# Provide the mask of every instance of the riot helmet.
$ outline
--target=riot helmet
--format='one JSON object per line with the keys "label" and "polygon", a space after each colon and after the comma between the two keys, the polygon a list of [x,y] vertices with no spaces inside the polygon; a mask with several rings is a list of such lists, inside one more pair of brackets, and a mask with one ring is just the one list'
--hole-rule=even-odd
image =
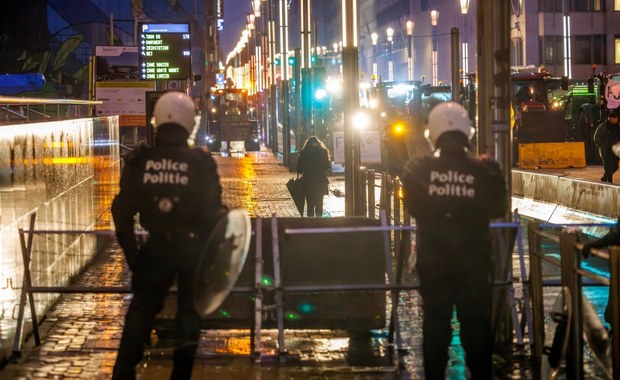
{"label": "riot helmet", "polygon": [[195,105],[192,99],[182,92],[167,92],[158,99],[154,107],[153,115],[155,119],[155,124],[156,128],[165,124],[173,124],[181,126],[184,129],[190,134],[192,133],[195,123]]}
{"label": "riot helmet", "polygon": [[474,133],[474,129],[466,109],[461,105],[455,102],[443,102],[434,107],[429,114],[428,121],[425,132],[425,136],[434,149],[440,136],[447,132],[460,132],[464,134],[468,140],[472,138]]}

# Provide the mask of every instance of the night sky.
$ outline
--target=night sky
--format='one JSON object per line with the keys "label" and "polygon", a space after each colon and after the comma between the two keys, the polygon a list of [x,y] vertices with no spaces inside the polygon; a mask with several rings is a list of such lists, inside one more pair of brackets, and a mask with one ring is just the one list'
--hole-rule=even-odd
{"label": "night sky", "polygon": [[220,33],[221,52],[224,59],[235,46],[241,36],[241,32],[245,26],[247,13],[251,11],[251,0],[224,0],[224,31]]}

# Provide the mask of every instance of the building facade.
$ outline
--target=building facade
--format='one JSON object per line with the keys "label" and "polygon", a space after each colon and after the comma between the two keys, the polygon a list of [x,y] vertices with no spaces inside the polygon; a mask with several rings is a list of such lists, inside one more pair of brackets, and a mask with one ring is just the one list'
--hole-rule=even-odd
{"label": "building facade", "polygon": [[[361,73],[372,73],[373,62],[377,64],[378,74],[382,80],[388,80],[390,61],[392,62],[394,80],[408,80],[407,58],[410,48],[413,59],[413,78],[431,84],[434,75],[433,66],[436,66],[435,76],[438,83],[451,84],[451,31],[458,27],[460,44],[460,71],[475,74],[477,49],[477,0],[464,1],[458,0],[391,0],[387,1],[359,0],[360,68]],[[544,66],[555,75],[566,75],[573,79],[587,79],[593,72],[593,64],[596,72],[620,72],[620,0],[509,0],[511,11],[511,62],[513,66]],[[413,35],[408,39],[406,24],[408,20],[413,22]],[[432,12],[437,10],[437,25],[433,25]],[[394,31],[390,42],[386,30],[391,27]],[[378,37],[375,45],[370,37],[374,32]]]}

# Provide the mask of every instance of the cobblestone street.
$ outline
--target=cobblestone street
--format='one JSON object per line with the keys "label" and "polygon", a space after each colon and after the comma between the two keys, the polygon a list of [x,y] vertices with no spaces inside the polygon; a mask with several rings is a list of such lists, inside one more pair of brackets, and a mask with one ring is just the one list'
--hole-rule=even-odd
{"label": "cobblestone street", "polygon": [[[370,331],[368,335],[351,335],[342,330],[285,330],[286,357],[279,357],[277,330],[264,330],[260,345],[261,361],[252,360],[250,356],[250,328],[238,330],[203,330],[192,379],[369,379],[423,379],[421,347],[421,316],[420,300],[416,291],[401,292],[399,303],[399,318],[402,334],[402,350],[397,350],[388,341],[388,328]],[[0,379],[107,379],[111,376],[122,329],[123,320],[131,295],[125,294],[64,294],[49,311],[41,325],[42,345],[35,348],[32,337],[27,341],[21,358],[5,367],[0,373]],[[252,217],[298,217],[298,213],[285,185],[294,174],[281,165],[281,160],[268,152],[263,152],[231,157],[217,157],[225,202],[231,208],[244,207]],[[129,286],[130,273],[124,262],[121,251],[114,239],[77,280],[83,286]],[[165,337],[154,334],[139,372],[142,379],[168,379],[171,370],[172,342]],[[344,175],[335,174],[330,177],[331,192],[325,199],[325,217],[344,216]],[[516,353],[515,361],[500,378],[531,379],[532,375],[525,353]],[[465,379],[462,350],[455,335],[450,354],[449,379]],[[407,284],[413,280],[408,273],[404,279]]]}
{"label": "cobblestone street", "polygon": [[[203,330],[193,378],[198,379],[370,379],[419,378],[415,373],[409,373],[406,368],[419,368],[422,359],[414,353],[402,362],[404,372],[398,373],[395,358],[387,354],[390,349],[384,331],[373,331],[371,336],[350,338],[345,331],[325,330],[288,330],[285,335],[286,360],[279,360],[277,344],[277,330],[264,330],[260,349],[262,357],[260,364],[250,359],[250,330]],[[61,296],[60,300],[47,314],[41,328],[43,344],[35,348],[32,337],[25,345],[22,358],[4,368],[0,375],[0,379],[19,379],[34,378],[61,379],[66,378],[105,379],[110,378],[122,329],[122,323],[131,295],[117,294],[77,294]],[[270,153],[262,152],[246,156],[217,157],[225,202],[230,208],[243,207],[252,216],[298,217],[298,213],[285,186],[292,174]],[[129,274],[120,249],[113,241],[108,248],[91,264],[79,279],[79,284],[86,286],[129,286]],[[168,378],[171,367],[171,343],[155,335],[139,373],[143,379]],[[325,215],[331,217],[344,215],[344,198],[330,194],[325,199]],[[343,189],[343,177],[331,176],[332,187]]]}

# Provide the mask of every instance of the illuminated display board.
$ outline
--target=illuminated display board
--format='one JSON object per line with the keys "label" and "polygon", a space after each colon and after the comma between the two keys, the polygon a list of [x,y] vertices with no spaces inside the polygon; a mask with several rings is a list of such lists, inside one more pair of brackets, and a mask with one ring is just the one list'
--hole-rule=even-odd
{"label": "illuminated display board", "polygon": [[140,32],[139,41],[140,52],[139,57],[140,78],[144,80],[184,80],[191,77],[191,45],[189,28],[189,24],[170,24],[140,23],[139,28]]}

